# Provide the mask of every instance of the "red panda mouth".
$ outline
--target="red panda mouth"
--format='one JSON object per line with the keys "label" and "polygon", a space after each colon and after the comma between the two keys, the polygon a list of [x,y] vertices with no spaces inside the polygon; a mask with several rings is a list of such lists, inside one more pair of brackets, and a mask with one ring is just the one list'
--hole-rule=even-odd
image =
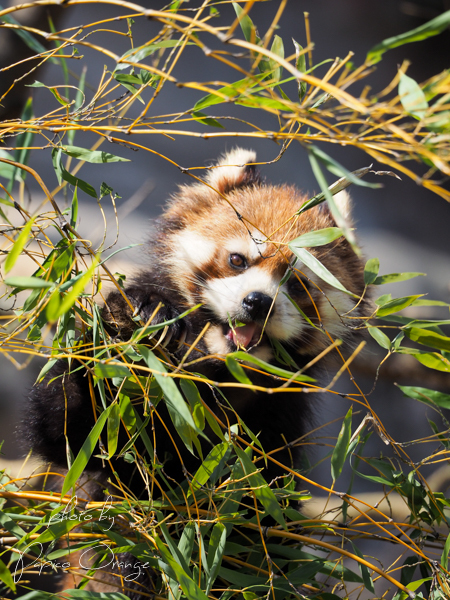
{"label": "red panda mouth", "polygon": [[226,327],[225,333],[225,337],[233,343],[237,347],[243,347],[247,349],[258,344],[259,343],[263,333],[263,327],[255,322],[251,322],[244,325],[233,328]]}

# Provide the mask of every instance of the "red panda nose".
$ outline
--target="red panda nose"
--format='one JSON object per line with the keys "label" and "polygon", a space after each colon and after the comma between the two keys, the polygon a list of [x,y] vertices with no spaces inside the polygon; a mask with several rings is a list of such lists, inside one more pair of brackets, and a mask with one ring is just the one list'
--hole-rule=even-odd
{"label": "red panda nose", "polygon": [[248,294],[242,301],[242,305],[246,312],[252,320],[265,320],[273,304],[273,299],[269,296],[261,292],[256,292],[256,291]]}

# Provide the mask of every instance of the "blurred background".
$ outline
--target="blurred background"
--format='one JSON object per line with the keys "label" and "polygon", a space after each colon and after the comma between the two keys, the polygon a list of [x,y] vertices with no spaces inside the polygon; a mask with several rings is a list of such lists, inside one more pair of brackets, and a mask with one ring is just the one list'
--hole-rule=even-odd
{"label": "blurred background", "polygon": [[[383,188],[351,187],[359,241],[366,256],[380,258],[380,273],[411,271],[425,272],[427,276],[380,289],[380,294],[390,291],[397,296],[423,292],[431,298],[450,302],[450,205],[404,176],[401,181],[390,177],[377,178],[368,176],[369,180],[383,183]],[[212,163],[218,155],[237,144],[257,150],[259,162],[274,161],[281,148],[274,141],[242,137],[235,139],[225,135],[209,139],[181,136],[133,136],[133,142],[152,148],[153,152],[109,145],[101,148],[129,159],[128,163],[83,166],[79,176],[96,188],[104,181],[122,198],[116,202],[120,223],[120,238],[113,250],[133,244],[142,244],[166,200],[179,184],[187,183],[190,179],[165,157],[184,167],[205,166]],[[353,52],[354,65],[360,65],[370,49],[384,39],[415,28],[450,8],[450,2],[442,0],[362,2],[358,0],[290,0],[280,20],[278,32],[285,42],[287,56],[295,50],[286,46],[292,38],[306,47],[304,12],[309,12],[314,63]],[[381,369],[377,385],[369,397],[371,404],[394,439],[404,442],[429,435],[428,413],[420,404],[404,397],[392,382],[450,391],[448,374],[428,370],[405,357],[395,357]],[[371,85],[371,93],[380,92],[390,83],[405,60],[409,61],[408,75],[420,82],[450,67],[450,32],[446,31],[436,37],[388,51],[374,73],[360,85]],[[15,428],[26,405],[26,396],[43,364],[36,360],[20,371],[0,354],[0,439],[5,439],[1,459],[21,459],[28,451],[20,445]],[[24,87],[36,79],[48,85],[61,84],[60,67],[47,64],[20,82],[2,102],[1,118],[19,118],[25,100],[32,94],[35,115],[48,113],[51,94],[47,89]],[[262,174],[273,183],[293,183],[311,196],[319,190],[303,148],[294,142],[278,162],[262,167]],[[178,81],[228,81],[239,78],[226,66],[197,51],[184,53],[173,73]],[[58,30],[98,21],[123,13],[123,9],[105,4],[59,7],[50,13]],[[166,84],[154,105],[154,111],[170,114],[190,109],[203,96],[200,91]],[[103,219],[96,201],[80,192],[79,232],[95,244],[100,242],[104,229]],[[355,367],[355,376],[364,393],[372,390],[376,368],[384,353],[369,339],[367,349]],[[29,49],[13,31],[2,29],[0,35],[0,66],[4,67],[28,55]],[[334,395],[317,400],[318,424],[334,421],[348,412],[349,401]],[[351,171],[368,165],[371,159],[354,148],[327,145],[322,148]],[[139,246],[119,254],[113,269],[129,275],[152,258]],[[51,148],[34,151],[30,164],[41,176],[49,189],[56,187],[57,182],[51,159]],[[111,71],[116,64],[105,55],[85,47],[82,51],[88,59],[87,82],[96,87],[104,67]],[[255,3],[250,15],[262,36],[276,15],[279,1]],[[311,462],[321,461],[341,426],[340,420],[318,432],[317,442],[310,456]],[[12,14],[22,22],[48,31],[48,8],[37,8]],[[120,54],[129,49],[129,39],[105,31],[89,38],[90,42],[108,47],[112,42],[114,52]],[[256,116],[249,108],[232,106],[229,111],[230,116],[255,121],[264,129],[278,128],[267,113]],[[134,42],[137,47],[159,30],[159,24],[139,17],[133,25]],[[114,240],[116,230],[113,207],[105,197],[102,202],[108,223],[107,241]],[[16,71],[4,71],[0,80],[1,95],[20,74],[20,65]],[[28,176],[27,192],[33,205],[43,201],[42,192]],[[330,485],[329,462],[315,470],[313,478]],[[90,133],[76,135],[74,144],[87,148],[98,139]],[[218,19],[229,25],[235,17],[231,5],[223,4]],[[389,452],[375,434],[372,453]],[[351,384],[342,379],[335,387],[344,392],[355,391]],[[163,8],[164,2],[146,0],[142,5],[154,9]],[[371,483],[359,479],[355,489],[371,490]],[[141,104],[135,103],[127,118],[139,115]],[[436,317],[446,319],[447,310],[440,307]],[[354,419],[355,427],[365,415],[361,411]],[[79,73],[77,61],[72,60],[69,67]],[[12,309],[7,300],[2,300],[2,310]],[[57,199],[62,209],[66,201],[62,195]],[[375,164],[374,169],[386,169],[385,165]],[[199,124],[198,132],[210,130]],[[423,309],[420,314],[429,317],[431,313]],[[116,26],[126,32],[126,23]],[[345,478],[338,484],[346,490]],[[358,91],[356,87],[349,90],[355,96]],[[212,48],[218,42],[210,39]],[[207,113],[214,116],[214,107]]]}

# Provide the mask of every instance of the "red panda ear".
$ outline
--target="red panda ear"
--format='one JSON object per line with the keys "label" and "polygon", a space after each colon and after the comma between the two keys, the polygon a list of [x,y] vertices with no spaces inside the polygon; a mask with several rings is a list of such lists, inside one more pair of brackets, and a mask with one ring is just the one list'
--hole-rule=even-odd
{"label": "red panda ear", "polygon": [[[333,196],[334,201],[337,207],[340,214],[347,223],[348,224],[353,224],[352,213],[352,204],[350,196],[346,190],[342,190]],[[334,217],[333,217],[327,202],[320,205],[329,215],[331,220],[334,222]]]}
{"label": "red panda ear", "polygon": [[260,183],[260,175],[255,165],[249,164],[256,162],[256,152],[240,148],[236,148],[231,151],[220,158],[216,166],[212,167],[205,178],[206,182],[221,194],[225,194],[236,188]]}
{"label": "red panda ear", "polygon": [[334,200],[341,215],[347,221],[352,221],[352,204],[350,196],[346,190],[343,190],[334,195]]}

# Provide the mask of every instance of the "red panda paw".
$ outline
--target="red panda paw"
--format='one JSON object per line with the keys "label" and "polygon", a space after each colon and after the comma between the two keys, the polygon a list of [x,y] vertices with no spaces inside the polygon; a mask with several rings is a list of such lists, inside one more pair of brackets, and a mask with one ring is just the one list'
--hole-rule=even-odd
{"label": "red panda paw", "polygon": [[176,309],[163,298],[158,299],[152,298],[150,302],[135,303],[136,307],[135,315],[137,313],[143,322],[151,326],[167,322],[163,329],[159,329],[154,333],[151,334],[147,337],[158,340],[158,345],[162,346],[172,353],[176,352],[182,348],[185,342],[188,331],[188,325],[184,319],[178,319],[174,321],[180,314]]}

